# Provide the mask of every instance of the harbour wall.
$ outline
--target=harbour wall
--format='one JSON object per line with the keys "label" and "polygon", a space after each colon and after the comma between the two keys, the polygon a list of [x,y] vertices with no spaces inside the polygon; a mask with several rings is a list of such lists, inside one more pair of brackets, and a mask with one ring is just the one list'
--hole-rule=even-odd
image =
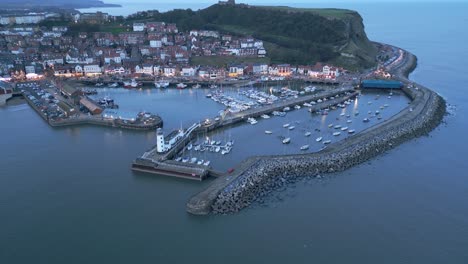
{"label": "harbour wall", "polygon": [[364,162],[409,140],[427,134],[440,124],[446,111],[445,100],[439,95],[427,88],[417,84],[411,88],[406,87],[411,83],[407,78],[409,73],[416,67],[416,56],[406,51],[402,62],[391,72],[406,85],[403,90],[412,101],[406,108],[388,120],[345,139],[330,145],[325,149],[317,153],[280,156],[261,156],[249,158],[241,164],[233,175],[226,175],[215,180],[213,184],[203,191],[192,197],[187,204],[187,211],[192,214],[203,215],[211,212],[224,214],[237,212],[251,204],[255,200],[284,185],[306,176],[316,176],[321,174],[342,171]]}
{"label": "harbour wall", "polygon": [[60,127],[80,126],[89,125],[93,125],[110,127],[144,131],[153,130],[157,128],[162,126],[163,122],[161,118],[154,123],[150,125],[138,124],[131,124],[116,120],[101,119],[96,117],[86,117],[72,118],[60,120],[52,120],[47,117],[27,96],[22,96],[27,102],[39,115],[43,119],[47,122],[50,126],[59,128]]}

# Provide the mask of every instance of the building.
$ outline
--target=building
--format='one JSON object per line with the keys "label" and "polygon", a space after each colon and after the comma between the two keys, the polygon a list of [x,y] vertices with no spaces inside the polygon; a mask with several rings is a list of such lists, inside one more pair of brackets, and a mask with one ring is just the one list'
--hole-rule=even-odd
{"label": "building", "polygon": [[102,74],[102,70],[100,66],[98,65],[85,65],[83,68],[84,74],[88,76],[98,75]]}
{"label": "building", "polygon": [[84,97],[80,99],[80,105],[81,105],[87,109],[92,115],[98,115],[102,113],[103,111],[103,109],[94,102],[85,97]]}
{"label": "building", "polygon": [[101,12],[97,12],[95,13],[82,13],[79,17],[79,22],[93,24],[101,24],[108,21],[109,17],[110,16],[106,13]]}
{"label": "building", "polygon": [[157,152],[159,153],[163,153],[171,149],[173,145],[183,138],[185,134],[183,130],[176,130],[172,132],[166,137],[164,135],[161,128],[157,128]]}
{"label": "building", "polygon": [[141,32],[145,30],[145,24],[143,23],[133,23],[133,31]]}
{"label": "building", "polygon": [[399,81],[391,80],[363,80],[361,83],[361,88],[366,89],[400,89],[403,87],[403,83]]}
{"label": "building", "polygon": [[190,77],[195,76],[196,72],[196,69],[192,67],[183,67],[181,71],[181,76],[188,77]]}

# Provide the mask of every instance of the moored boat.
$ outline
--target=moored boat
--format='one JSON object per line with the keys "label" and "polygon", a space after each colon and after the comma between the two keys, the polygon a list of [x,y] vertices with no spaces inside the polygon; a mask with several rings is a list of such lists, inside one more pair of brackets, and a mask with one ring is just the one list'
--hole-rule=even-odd
{"label": "moored boat", "polygon": [[300,150],[304,150],[302,151],[309,149],[309,145],[304,145],[302,146],[301,146]]}
{"label": "moored boat", "polygon": [[291,140],[290,138],[286,138],[284,139],[283,139],[282,143],[285,144],[289,144]]}
{"label": "moored boat", "polygon": [[322,137],[318,137],[316,140],[316,142],[318,142],[322,141],[323,138]]}

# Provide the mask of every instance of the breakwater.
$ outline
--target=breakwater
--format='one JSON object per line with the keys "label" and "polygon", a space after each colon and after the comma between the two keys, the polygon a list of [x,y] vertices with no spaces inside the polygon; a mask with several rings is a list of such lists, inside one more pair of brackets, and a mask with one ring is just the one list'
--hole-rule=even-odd
{"label": "breakwater", "polygon": [[411,139],[427,134],[440,124],[445,113],[445,103],[444,99],[428,88],[410,82],[407,78],[409,73],[416,67],[416,56],[405,51],[401,62],[390,71],[405,84],[404,92],[412,101],[406,108],[388,120],[365,130],[360,133],[333,144],[324,150],[313,154],[253,157],[243,162],[233,175],[226,175],[217,179],[214,183],[205,190],[192,197],[187,204],[187,211],[193,214],[224,213],[234,213],[248,206],[254,201],[274,190],[305,176],[313,176],[345,170],[351,167],[366,161]]}

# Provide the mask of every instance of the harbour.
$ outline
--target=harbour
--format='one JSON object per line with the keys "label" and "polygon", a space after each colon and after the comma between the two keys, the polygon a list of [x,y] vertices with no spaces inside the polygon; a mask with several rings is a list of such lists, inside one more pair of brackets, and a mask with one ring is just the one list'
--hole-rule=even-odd
{"label": "harbour", "polygon": [[[466,53],[466,29],[462,26],[467,19],[466,3],[342,3],[340,7],[358,10],[362,14],[368,35],[371,39],[394,44],[410,51],[419,57],[418,67],[411,75],[411,80],[429,87],[447,99],[449,113],[439,127],[429,133],[384,152],[377,157],[341,172],[291,178],[276,178],[283,184],[259,197],[246,208],[233,215],[193,216],[185,211],[185,204],[192,195],[204,190],[217,178],[209,178],[201,182],[130,171],[130,163],[156,142],[156,131],[141,132],[97,126],[74,126],[55,129],[42,120],[32,108],[19,98],[8,99],[6,107],[0,107],[2,156],[0,169],[1,207],[4,217],[2,221],[1,260],[6,263],[79,263],[96,261],[122,263],[159,261],[165,263],[206,262],[207,257],[212,262],[237,263],[238,259],[225,256],[236,255],[250,256],[245,261],[255,263],[315,262],[322,263],[362,263],[364,258],[369,262],[458,263],[465,263],[468,232],[466,228],[468,216],[466,208],[467,186],[465,171],[467,95],[463,84],[468,82],[461,57]],[[191,95],[189,89],[161,91],[162,97],[145,95],[150,92],[154,95],[160,91],[124,91],[108,93],[119,104],[120,109],[145,110],[160,114],[164,121],[164,131],[190,126],[194,122],[217,113],[223,106],[205,98],[203,89]],[[225,161],[232,159],[249,139],[271,141],[263,131],[279,129],[289,120],[271,117],[279,123],[257,128],[266,123],[261,117],[256,125],[247,124],[230,130],[236,144],[229,155],[222,156]],[[180,101],[186,120],[165,100]],[[370,110],[375,111],[383,104],[374,101]],[[246,135],[246,129],[252,129],[256,137]],[[175,239],[175,233],[183,234],[186,239]],[[398,14],[398,18],[387,18],[389,14]],[[301,7],[316,7],[305,2]],[[328,8],[331,3],[317,3]],[[438,18],[438,23],[424,23]],[[204,112],[196,116],[193,109]],[[368,114],[360,109],[360,117]],[[248,146],[251,152],[259,147]],[[132,3],[121,1],[126,7]],[[164,109],[157,112],[156,105]],[[210,253],[205,250],[209,243]],[[287,116],[299,112],[291,111]],[[311,135],[311,142],[317,138]]]}

